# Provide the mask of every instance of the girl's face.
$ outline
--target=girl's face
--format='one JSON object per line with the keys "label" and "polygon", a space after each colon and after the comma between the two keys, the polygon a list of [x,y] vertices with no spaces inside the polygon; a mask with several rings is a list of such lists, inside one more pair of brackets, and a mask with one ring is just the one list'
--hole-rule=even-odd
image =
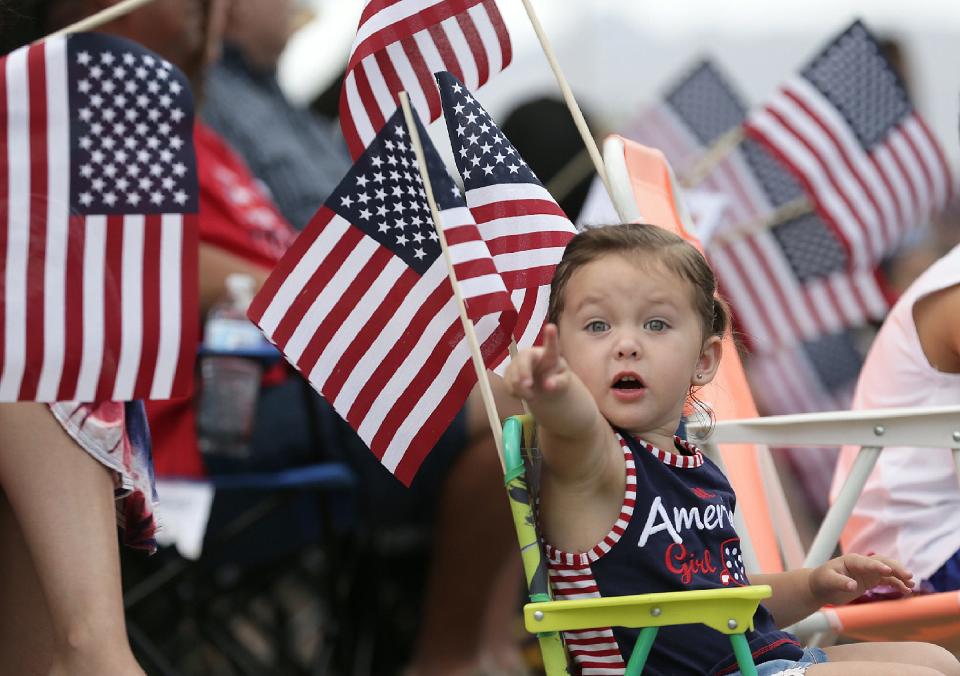
{"label": "girl's face", "polygon": [[666,449],[670,449],[690,386],[708,383],[720,361],[720,340],[714,336],[703,341],[703,328],[694,306],[693,291],[689,283],[654,261],[638,267],[636,258],[612,254],[597,259],[576,270],[566,285],[563,311],[558,322],[560,349],[569,366],[585,384],[595,400],[602,415],[613,424]]}

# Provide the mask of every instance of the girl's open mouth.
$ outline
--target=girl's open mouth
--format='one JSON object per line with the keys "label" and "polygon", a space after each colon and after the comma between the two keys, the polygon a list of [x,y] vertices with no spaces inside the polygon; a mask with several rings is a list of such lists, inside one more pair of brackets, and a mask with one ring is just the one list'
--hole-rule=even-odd
{"label": "girl's open mouth", "polygon": [[611,387],[617,399],[625,401],[631,401],[640,398],[644,393],[646,389],[642,379],[638,374],[624,372],[616,375],[613,380]]}

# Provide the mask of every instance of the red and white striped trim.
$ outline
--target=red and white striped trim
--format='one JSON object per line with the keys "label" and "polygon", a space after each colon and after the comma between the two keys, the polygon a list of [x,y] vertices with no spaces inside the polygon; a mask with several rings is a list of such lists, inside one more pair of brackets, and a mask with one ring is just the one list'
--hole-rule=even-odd
{"label": "red and white striped trim", "polygon": [[[609,551],[621,538],[634,512],[637,492],[637,471],[632,452],[626,440],[618,434],[618,438],[624,453],[626,473],[625,494],[619,517],[608,533],[596,546],[585,552],[570,553],[558,549],[545,542],[544,547],[548,562],[549,581],[555,598],[561,601],[601,597],[591,565]],[[626,666],[611,627],[587,630],[562,632],[569,653],[583,676],[609,676],[625,674]],[[677,450],[686,451],[693,455],[682,455],[660,451],[651,444],[638,440],[640,444],[665,464],[678,467],[700,467],[703,463],[703,455],[697,447],[675,436]]]}
{"label": "red and white striped trim", "polygon": [[[564,641],[570,655],[582,674],[588,676],[620,675],[625,673],[626,666],[611,627],[600,627],[591,629],[563,632]],[[571,600],[593,598],[600,598],[600,594],[588,558],[584,555],[577,555],[577,563],[570,565],[551,561],[548,566],[550,583],[554,596],[558,600]]]}
{"label": "red and white striped trim", "polygon": [[[584,630],[562,632],[568,652],[583,676],[621,675],[625,673],[626,666],[611,627],[601,627]],[[582,562],[574,565],[556,564],[552,562],[549,566],[549,578],[555,599],[562,600],[596,598],[600,596],[589,562],[582,558]]]}
{"label": "red and white striped trim", "polygon": [[664,451],[645,441],[637,439],[638,443],[655,457],[665,464],[679,468],[696,468],[701,466],[704,461],[703,455],[698,447],[675,435],[674,440],[675,447],[679,450],[689,452],[688,456]]}
{"label": "red and white striped trim", "polygon": [[547,556],[550,564],[554,564],[570,566],[588,566],[592,562],[597,560],[610,550],[620,539],[628,524],[633,514],[636,503],[636,490],[637,478],[635,462],[626,442],[618,433],[617,437],[624,452],[626,475],[624,498],[619,516],[605,537],[596,545],[586,552],[571,553],[563,551],[553,547],[548,543],[544,543]]}
{"label": "red and white striped trim", "polygon": [[[636,468],[632,453],[625,440],[618,434],[618,439],[624,452],[626,475],[624,498],[619,517],[608,533],[596,546],[585,552],[572,553],[561,551],[544,542],[547,557],[550,584],[556,599],[563,600],[597,598],[601,596],[590,565],[605,554],[619,541],[631,518],[636,504]],[[624,674],[626,666],[611,627],[605,627],[587,630],[562,632],[569,653],[583,676],[612,676]]]}

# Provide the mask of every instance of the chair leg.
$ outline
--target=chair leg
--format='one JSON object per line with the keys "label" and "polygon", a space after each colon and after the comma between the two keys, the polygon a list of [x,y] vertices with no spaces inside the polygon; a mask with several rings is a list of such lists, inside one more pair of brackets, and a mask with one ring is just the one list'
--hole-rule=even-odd
{"label": "chair leg", "polygon": [[545,633],[538,633],[537,635],[546,676],[563,676],[569,674],[569,660],[568,655],[559,632],[547,632]]}
{"label": "chair leg", "polygon": [[730,638],[740,671],[742,676],[757,676],[757,671],[749,645],[745,634],[731,634]]}
{"label": "chair leg", "polygon": [[647,627],[642,629],[635,644],[634,649],[628,662],[625,673],[626,676],[639,676],[642,672],[649,654],[658,632],[659,627]]}

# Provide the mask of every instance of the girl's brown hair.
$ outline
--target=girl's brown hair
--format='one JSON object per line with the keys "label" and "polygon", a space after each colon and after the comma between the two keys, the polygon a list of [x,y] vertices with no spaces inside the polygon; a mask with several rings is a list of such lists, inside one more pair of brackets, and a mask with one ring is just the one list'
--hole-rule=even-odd
{"label": "girl's brown hair", "polygon": [[694,306],[700,318],[704,339],[712,335],[722,337],[730,325],[730,315],[726,303],[716,295],[717,287],[714,273],[701,253],[693,246],[677,235],[657,226],[646,224],[621,224],[587,229],[577,234],[568,244],[552,280],[548,311],[549,322],[557,323],[564,308],[564,295],[565,287],[576,270],[603,256],[613,254],[628,256],[636,254],[646,261],[659,263],[690,284],[693,294]]}

